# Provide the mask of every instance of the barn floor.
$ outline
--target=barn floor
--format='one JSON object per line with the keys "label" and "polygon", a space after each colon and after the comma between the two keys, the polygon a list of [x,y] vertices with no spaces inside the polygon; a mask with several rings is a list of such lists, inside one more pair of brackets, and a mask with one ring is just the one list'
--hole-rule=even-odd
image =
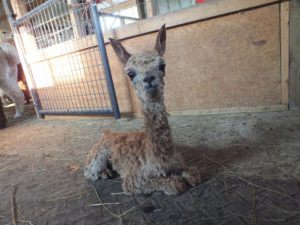
{"label": "barn floor", "polygon": [[[50,225],[95,225],[140,224],[171,225],[177,224],[204,225],[216,224],[227,225],[259,224],[264,225],[300,225],[300,112],[254,113],[170,117],[170,122],[173,129],[174,138],[190,164],[197,165],[203,175],[204,183],[178,196],[166,196],[160,193],[144,196],[127,196],[121,193],[121,179],[105,180],[91,184],[85,182],[82,176],[82,170],[86,154],[100,136],[102,129],[125,130],[142,128],[142,119],[122,119],[118,121],[111,119],[58,119],[36,120],[32,106],[27,104],[25,117],[18,120],[9,119],[9,127],[0,131],[0,225],[12,224],[11,213],[11,199],[13,187],[16,187],[16,205],[19,224]],[[11,118],[14,108],[7,108],[6,113]]]}

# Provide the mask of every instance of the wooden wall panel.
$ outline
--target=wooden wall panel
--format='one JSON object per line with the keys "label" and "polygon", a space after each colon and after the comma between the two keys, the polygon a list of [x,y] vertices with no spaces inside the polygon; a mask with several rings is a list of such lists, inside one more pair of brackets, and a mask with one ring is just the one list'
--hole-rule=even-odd
{"label": "wooden wall panel", "polygon": [[290,5],[290,60],[290,78],[289,82],[290,88],[290,108],[293,110],[300,110],[300,28],[300,1],[298,0],[291,0]]}

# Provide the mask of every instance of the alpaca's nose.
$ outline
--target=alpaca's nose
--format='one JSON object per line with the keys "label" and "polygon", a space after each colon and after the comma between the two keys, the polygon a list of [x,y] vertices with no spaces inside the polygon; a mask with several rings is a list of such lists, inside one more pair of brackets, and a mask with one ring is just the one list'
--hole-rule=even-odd
{"label": "alpaca's nose", "polygon": [[153,76],[148,76],[142,80],[146,83],[149,83],[151,87],[151,82],[156,78]]}

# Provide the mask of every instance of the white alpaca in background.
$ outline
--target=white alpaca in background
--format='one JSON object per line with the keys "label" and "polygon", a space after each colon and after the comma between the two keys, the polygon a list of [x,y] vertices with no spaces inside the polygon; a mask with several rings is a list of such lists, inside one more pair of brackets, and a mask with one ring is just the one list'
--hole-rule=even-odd
{"label": "white alpaca in background", "polygon": [[22,116],[24,104],[24,95],[18,85],[18,70],[17,65],[20,64],[20,59],[16,48],[7,42],[12,36],[11,32],[3,31],[0,34],[0,91],[0,95],[4,94],[11,98],[15,103],[16,112],[13,118],[17,118]]}

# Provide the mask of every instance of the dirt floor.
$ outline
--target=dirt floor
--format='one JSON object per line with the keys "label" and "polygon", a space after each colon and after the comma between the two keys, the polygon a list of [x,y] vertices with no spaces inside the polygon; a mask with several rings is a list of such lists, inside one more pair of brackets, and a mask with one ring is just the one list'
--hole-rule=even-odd
{"label": "dirt floor", "polygon": [[[300,225],[300,112],[249,113],[170,117],[173,134],[179,149],[190,164],[197,165],[203,176],[205,182],[178,196],[166,196],[160,193],[144,196],[125,196],[122,192],[120,179],[102,180],[92,184],[85,181],[82,175],[83,166],[87,152],[101,135],[103,129],[124,130],[141,129],[142,119],[120,119],[122,120],[92,118],[86,119],[52,119],[40,120],[36,119],[32,105],[27,105],[25,116],[18,120],[12,120],[13,108],[5,108],[9,121],[9,127],[0,131],[0,225],[13,224],[11,206],[16,206],[17,224],[52,225],[111,225],[147,224],[164,225],[172,224],[207,225],[215,224],[226,225],[258,224],[263,225]],[[15,188],[15,204],[10,202]]]}

